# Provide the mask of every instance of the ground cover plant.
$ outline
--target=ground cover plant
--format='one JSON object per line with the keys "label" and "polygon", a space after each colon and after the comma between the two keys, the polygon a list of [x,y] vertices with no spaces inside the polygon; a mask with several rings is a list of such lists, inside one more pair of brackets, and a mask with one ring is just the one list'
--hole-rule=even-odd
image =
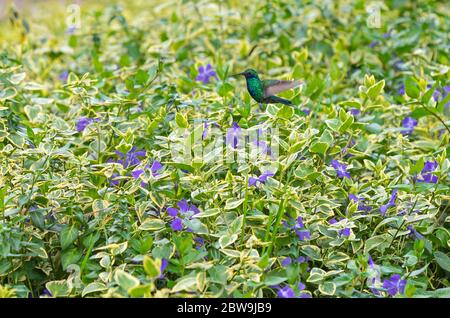
{"label": "ground cover plant", "polygon": [[[365,1],[151,1],[113,3],[48,1],[16,7],[0,3],[0,297],[449,297],[449,244],[450,155],[449,8],[439,1],[389,1],[369,3]],[[278,104],[259,105],[248,95],[244,79],[229,76],[251,67],[265,78],[302,80],[304,85],[278,95],[293,102],[294,106]]]}

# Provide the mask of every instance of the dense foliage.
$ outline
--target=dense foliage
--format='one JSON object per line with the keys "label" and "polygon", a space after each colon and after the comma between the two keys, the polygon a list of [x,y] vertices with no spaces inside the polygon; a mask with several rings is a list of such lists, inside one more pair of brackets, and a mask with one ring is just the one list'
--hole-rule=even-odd
{"label": "dense foliage", "polygon": [[[37,4],[39,13],[9,8],[0,24],[0,294],[5,297],[331,297],[450,297],[449,222],[450,177],[449,8],[437,1],[385,1],[379,9],[369,8],[365,1],[156,1],[126,1],[122,5],[82,2],[80,25],[66,26],[67,15],[74,13],[49,2]],[[257,69],[263,78],[304,79],[305,85],[279,95],[294,102],[295,108],[278,104],[259,106],[246,92],[244,79],[228,76],[248,68]],[[201,134],[200,145],[206,148],[213,140],[213,129],[224,133],[224,148],[239,155],[255,148],[268,156],[236,162],[214,160],[207,156],[176,157],[172,147]],[[237,139],[247,131],[268,132],[271,143],[279,145],[275,156],[264,142],[250,142],[241,148]]]}

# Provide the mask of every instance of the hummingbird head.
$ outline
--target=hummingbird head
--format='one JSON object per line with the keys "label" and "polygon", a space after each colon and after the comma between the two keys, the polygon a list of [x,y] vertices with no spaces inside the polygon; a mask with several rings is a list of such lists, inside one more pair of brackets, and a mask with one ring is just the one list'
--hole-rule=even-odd
{"label": "hummingbird head", "polygon": [[247,77],[245,78],[249,78],[253,77],[258,78],[258,73],[253,69],[248,69],[243,72],[232,75],[230,76],[236,76],[241,75]]}

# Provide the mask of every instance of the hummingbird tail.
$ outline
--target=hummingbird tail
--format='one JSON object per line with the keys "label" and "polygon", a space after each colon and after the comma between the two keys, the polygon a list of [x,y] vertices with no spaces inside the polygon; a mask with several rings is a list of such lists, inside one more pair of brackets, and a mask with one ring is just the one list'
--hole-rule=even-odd
{"label": "hummingbird tail", "polygon": [[290,106],[294,106],[294,104],[290,101],[286,99],[281,98],[273,95],[274,96],[269,96],[265,98],[264,102],[267,103],[279,103]]}

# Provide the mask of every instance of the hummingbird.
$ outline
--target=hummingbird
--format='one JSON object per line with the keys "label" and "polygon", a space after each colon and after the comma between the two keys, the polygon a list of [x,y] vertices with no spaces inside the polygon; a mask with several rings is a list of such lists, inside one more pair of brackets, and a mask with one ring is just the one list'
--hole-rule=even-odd
{"label": "hummingbird", "polygon": [[276,94],[299,86],[304,82],[299,80],[295,80],[291,81],[287,80],[261,80],[259,77],[257,72],[253,69],[248,69],[243,72],[231,75],[233,77],[241,75],[246,77],[247,89],[252,98],[256,101],[261,104],[279,103],[290,106],[294,106],[294,104],[290,101],[274,95]]}

